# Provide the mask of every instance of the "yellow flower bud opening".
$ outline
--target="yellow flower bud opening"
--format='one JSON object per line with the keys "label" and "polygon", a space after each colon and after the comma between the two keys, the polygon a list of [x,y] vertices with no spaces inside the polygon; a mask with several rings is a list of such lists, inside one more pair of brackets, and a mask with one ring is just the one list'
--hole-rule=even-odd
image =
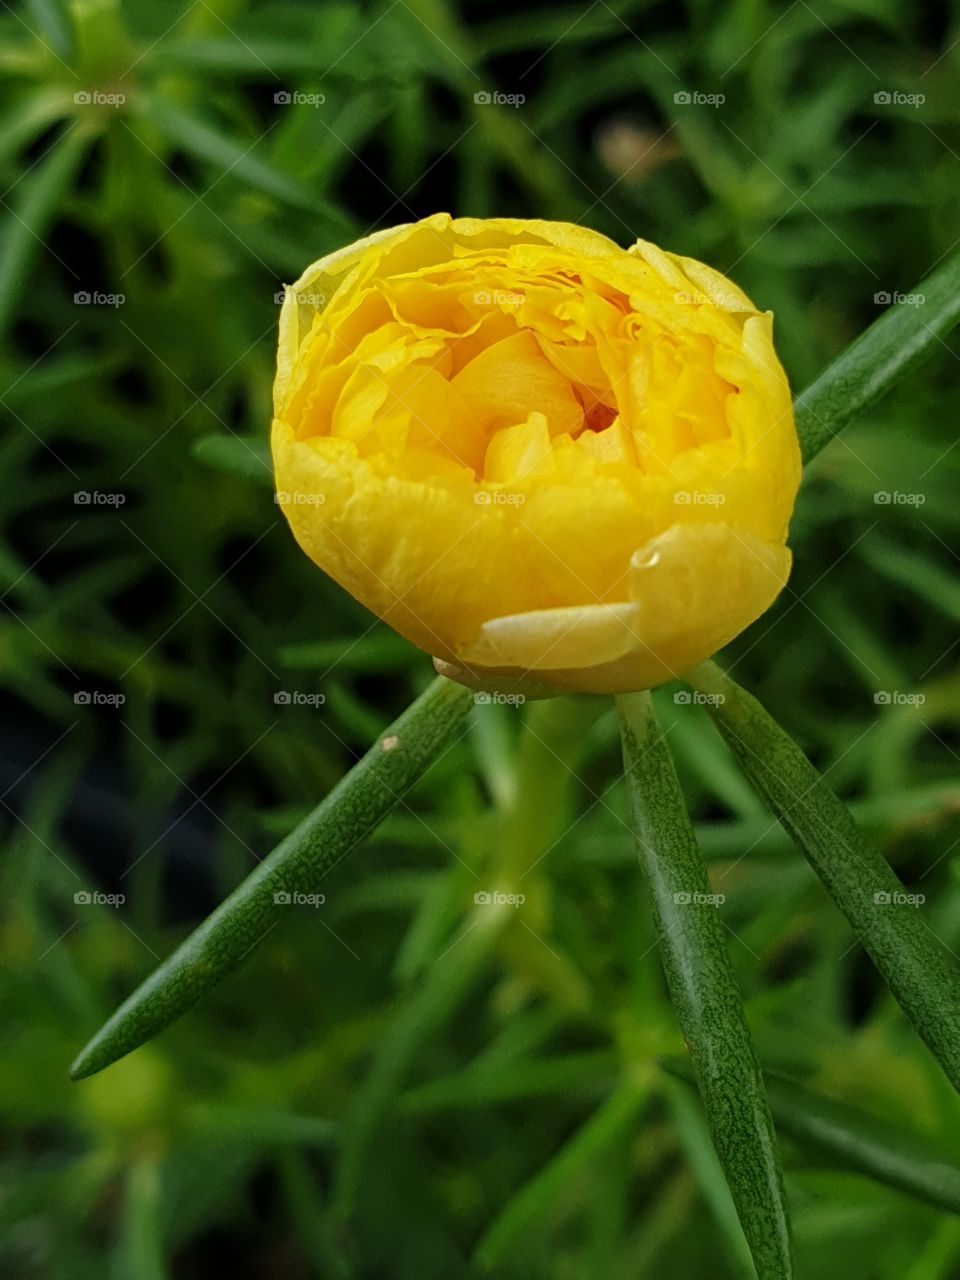
{"label": "yellow flower bud opening", "polygon": [[379,233],[314,263],[287,292],[281,320],[272,440],[278,496],[298,543],[325,572],[403,635],[438,659],[446,674],[483,688],[526,679],[548,688],[612,692],[650,687],[681,674],[731,640],[770,605],[787,580],[791,559],[784,540],[800,477],[800,457],[786,379],[772,345],[772,320],[720,273],[641,241],[627,251],[596,233],[567,223],[436,217]]}

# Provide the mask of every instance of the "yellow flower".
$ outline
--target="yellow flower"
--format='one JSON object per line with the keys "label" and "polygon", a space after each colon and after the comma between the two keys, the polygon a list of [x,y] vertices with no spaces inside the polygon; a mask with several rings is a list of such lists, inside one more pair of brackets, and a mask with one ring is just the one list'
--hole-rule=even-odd
{"label": "yellow flower", "polygon": [[801,472],[788,385],[772,344],[772,321],[712,268],[641,241],[628,250],[578,225],[539,221],[455,219],[443,214],[368,237],[313,264],[287,292],[281,317],[272,442],[278,494],[298,543],[323,570],[396,630],[439,660],[439,669],[477,687],[504,688],[516,677],[558,688],[603,692],[648,688],[682,673],[726,644],[769,606],[787,580],[791,557],[784,543]]}

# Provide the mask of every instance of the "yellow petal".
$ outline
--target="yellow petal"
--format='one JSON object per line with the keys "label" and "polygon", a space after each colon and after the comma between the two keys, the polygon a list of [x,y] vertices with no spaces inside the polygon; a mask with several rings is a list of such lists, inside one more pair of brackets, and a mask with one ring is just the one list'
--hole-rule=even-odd
{"label": "yellow petal", "polygon": [[630,576],[631,601],[615,604],[551,610],[493,619],[484,625],[476,639],[460,649],[448,675],[476,687],[499,688],[498,679],[518,680],[529,671],[535,681],[551,687],[602,693],[647,688],[678,677],[714,653],[763,612],[778,595],[789,575],[790,555],[786,549],[761,542],[744,530],[721,525],[676,526],[634,553]]}
{"label": "yellow petal", "polygon": [[489,429],[525,422],[533,411],[544,415],[551,435],[575,431],[582,423],[582,408],[567,379],[545,357],[533,334],[525,330],[519,330],[479,354],[456,375],[452,385]]}

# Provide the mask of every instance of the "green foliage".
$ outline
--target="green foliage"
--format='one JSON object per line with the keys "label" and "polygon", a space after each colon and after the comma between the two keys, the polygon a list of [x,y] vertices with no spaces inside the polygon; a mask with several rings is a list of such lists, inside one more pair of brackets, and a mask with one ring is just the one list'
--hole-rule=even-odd
{"label": "green foliage", "polygon": [[626,787],[639,858],[650,892],[669,993],[692,1060],[712,1139],[760,1280],[788,1280],[793,1275],[788,1223],[776,1137],[759,1067],[744,1018],[741,998],[733,977],[724,930],[717,912],[721,895],[712,894],[670,752],[648,692],[619,696]]}
{"label": "green foliage", "polygon": [[[715,264],[776,313],[778,341],[795,387],[805,387],[881,313],[874,296],[906,294],[946,260],[956,236],[958,9],[879,0],[824,4],[617,1],[555,10],[412,0],[333,4],[34,0],[0,12],[1,329],[2,484],[0,659],[6,714],[0,999],[3,1013],[0,1271],[27,1277],[316,1276],[502,1277],[744,1276],[749,1265],[698,1103],[660,1064],[681,1051],[627,820],[614,712],[599,699],[484,708],[358,851],[313,886],[325,904],[293,908],[242,969],[162,1037],[92,1080],[65,1084],[73,1054],[115,1007],[337,782],[426,682],[430,664],[334,588],[295,549],[272,499],[265,441],[279,289],[310,261],[359,233],[437,210],[579,219],[625,242],[638,234]],[[908,300],[886,322],[935,354],[812,463],[792,531],[796,570],[782,601],[723,657],[857,813],[944,947],[960,952],[957,623],[957,337]],[[949,1085],[782,828],[770,820],[702,709],[667,688],[655,696],[703,851],[760,1064],[804,1089],[770,1094],[781,1140],[799,1279],[950,1280],[960,1267],[960,1233],[930,1162],[960,1163],[960,1121]],[[527,97],[521,108],[476,104],[474,94],[495,89]],[[125,695],[124,706],[74,703],[77,691]],[[722,106],[674,103],[677,92],[726,95]],[[73,900],[93,890],[126,895],[121,907]],[[292,92],[325,97],[322,106],[273,101]],[[124,502],[76,504],[76,492],[123,497]],[[477,893],[525,899],[500,910]],[[115,299],[75,305],[79,292]]]}

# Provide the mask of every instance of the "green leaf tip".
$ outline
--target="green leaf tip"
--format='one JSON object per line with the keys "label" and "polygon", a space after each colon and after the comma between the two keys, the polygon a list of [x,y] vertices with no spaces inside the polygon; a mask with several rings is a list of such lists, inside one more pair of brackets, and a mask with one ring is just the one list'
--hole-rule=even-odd
{"label": "green leaf tip", "polygon": [[291,893],[312,891],[322,877],[374,829],[402,795],[421,776],[441,748],[451,740],[474,702],[471,691],[438,676],[327,796],[186,939],[117,1010],[77,1056],[69,1072],[75,1081],[95,1074],[148,1041],[199,1001],[218,981],[235,969],[277,924]]}
{"label": "green leaf tip", "polygon": [[918,284],[914,292],[924,299],[922,323],[918,323],[908,306],[891,306],[832,362],[822,374],[794,400],[794,410],[803,461],[805,465],[854,418],[876,402],[917,365],[943,346],[943,339],[960,321],[960,253],[956,253]]}

